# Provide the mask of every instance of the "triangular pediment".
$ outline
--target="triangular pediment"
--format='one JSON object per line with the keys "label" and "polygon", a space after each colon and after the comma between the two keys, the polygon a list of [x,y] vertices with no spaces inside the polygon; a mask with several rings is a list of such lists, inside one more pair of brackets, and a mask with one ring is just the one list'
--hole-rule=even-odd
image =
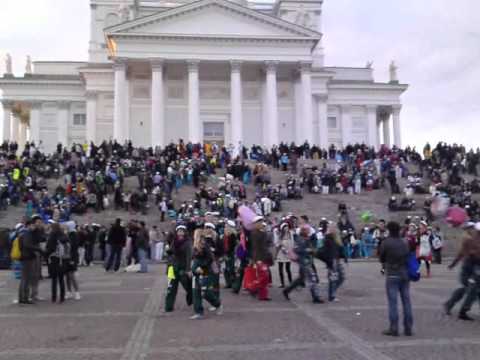
{"label": "triangular pediment", "polygon": [[163,35],[180,36],[184,35],[193,36],[251,37],[264,38],[310,38],[314,40],[321,38],[321,34],[311,30],[239,5],[225,0],[201,0],[196,2],[150,15],[110,27],[105,30],[107,36],[122,35],[126,36],[131,35],[159,36]]}

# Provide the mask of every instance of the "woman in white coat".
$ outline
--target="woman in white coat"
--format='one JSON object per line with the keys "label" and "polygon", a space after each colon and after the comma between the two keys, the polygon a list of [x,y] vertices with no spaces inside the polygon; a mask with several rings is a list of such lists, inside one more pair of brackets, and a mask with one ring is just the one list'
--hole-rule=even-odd
{"label": "woman in white coat", "polygon": [[279,228],[275,230],[274,237],[274,243],[276,251],[276,260],[278,264],[278,268],[280,280],[281,283],[280,288],[284,288],[285,286],[284,267],[287,274],[288,280],[290,284],[292,282],[291,265],[290,254],[292,253],[294,245],[294,233],[289,227],[288,223],[285,222],[280,224]]}

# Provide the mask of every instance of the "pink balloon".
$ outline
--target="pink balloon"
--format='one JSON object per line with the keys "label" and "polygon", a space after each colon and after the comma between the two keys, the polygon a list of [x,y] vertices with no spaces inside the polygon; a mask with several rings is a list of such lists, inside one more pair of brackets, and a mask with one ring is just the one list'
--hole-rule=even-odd
{"label": "pink balloon", "polygon": [[465,223],[468,219],[468,217],[467,213],[463,208],[456,206],[452,207],[450,207],[447,211],[445,218],[445,221],[449,224],[454,227],[458,227]]}
{"label": "pink balloon", "polygon": [[256,214],[248,207],[244,205],[243,205],[239,207],[238,211],[239,215],[244,227],[248,230],[252,230],[253,228],[253,219],[255,218]]}

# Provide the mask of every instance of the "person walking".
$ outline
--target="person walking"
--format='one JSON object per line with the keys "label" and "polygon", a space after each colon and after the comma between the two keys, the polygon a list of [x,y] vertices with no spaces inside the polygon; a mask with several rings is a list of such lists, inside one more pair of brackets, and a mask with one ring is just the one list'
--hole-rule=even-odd
{"label": "person walking", "polygon": [[421,265],[422,259],[425,263],[427,272],[427,277],[431,277],[431,270],[430,272],[432,258],[431,235],[431,233],[428,228],[428,224],[425,221],[421,221],[420,223],[417,242],[417,259]]}
{"label": "person walking", "polygon": [[386,225],[389,232],[389,237],[382,242],[379,251],[380,262],[384,264],[386,279],[386,291],[388,303],[389,319],[390,326],[387,330],[383,331],[383,335],[390,336],[399,336],[399,318],[397,301],[399,294],[401,299],[403,307],[403,314],[404,332],[405,336],[413,336],[413,320],[412,307],[410,297],[410,282],[408,274],[407,262],[409,254],[409,247],[406,241],[400,237],[401,226],[396,222],[390,222]]}
{"label": "person walking", "polygon": [[251,295],[257,295],[260,301],[270,301],[268,290],[269,279],[269,271],[267,263],[271,259],[271,255],[268,250],[268,238],[266,230],[266,226],[263,222],[263,216],[256,216],[253,220],[255,228],[251,231],[250,236],[252,255],[252,261],[257,273],[257,277],[255,282],[256,286]]}
{"label": "person walking", "polygon": [[451,270],[461,261],[463,261],[460,273],[460,282],[462,286],[456,289],[455,290],[447,301],[443,304],[446,315],[450,315],[453,308],[465,295],[467,295],[459,313],[459,319],[464,320],[473,320],[467,313],[470,309],[476,297],[480,298],[480,294],[475,294],[476,283],[478,279],[478,275],[475,274],[475,270],[478,270],[478,263],[480,263],[480,223],[469,222],[465,226],[465,233],[460,251],[459,252],[452,263],[447,268]]}
{"label": "person walking", "polygon": [[292,283],[291,262],[289,255],[293,251],[294,245],[294,234],[291,230],[287,222],[283,222],[278,229],[274,232],[274,241],[276,253],[276,260],[278,264],[278,269],[280,280],[280,288],[284,288],[285,284],[284,267],[288,278],[289,285]]}
{"label": "person walking", "polygon": [[108,273],[113,265],[113,269],[116,273],[119,270],[122,257],[122,250],[126,243],[126,229],[122,226],[120,218],[117,218],[115,222],[110,229],[108,237],[108,242],[110,246],[110,252],[107,263],[106,268],[105,268]]}
{"label": "person walking", "polygon": [[299,287],[302,286],[308,285],[311,293],[313,303],[324,303],[320,296],[320,291],[318,283],[318,278],[316,273],[312,267],[314,249],[311,240],[310,230],[307,226],[303,226],[300,230],[299,234],[295,236],[293,251],[294,251],[299,267],[299,276],[287,287],[283,290],[283,294],[286,300],[290,300],[289,296],[290,292]]}
{"label": "person walking", "polygon": [[204,310],[202,303],[202,299],[205,299],[211,306],[208,310],[212,312],[215,311],[217,315],[223,315],[223,307],[220,300],[219,293],[215,290],[216,284],[216,275],[214,270],[215,264],[215,257],[207,241],[201,232],[197,231],[193,246],[192,268],[193,280],[193,297],[194,315],[189,318],[195,320],[203,318]]}
{"label": "person walking", "polygon": [[79,260],[78,245],[78,238],[76,230],[77,227],[74,221],[69,221],[65,224],[68,232],[68,239],[70,247],[69,261],[67,262],[65,270],[66,286],[67,291],[64,299],[71,299],[72,297],[76,300],[81,300],[78,283],[76,278],[76,274],[78,267]]}
{"label": "person walking", "polygon": [[137,250],[140,267],[139,273],[148,273],[147,254],[149,246],[149,234],[146,228],[146,225],[144,221],[140,221],[140,228],[137,234]]}
{"label": "person walking", "polygon": [[167,254],[169,258],[167,267],[168,285],[165,303],[165,313],[173,312],[179,283],[181,283],[186,293],[186,302],[189,307],[192,303],[192,277],[191,270],[192,248],[192,244],[187,232],[187,227],[183,225],[178,225],[175,230],[173,237],[168,245]]}
{"label": "person walking", "polygon": [[69,259],[70,259],[70,244],[66,235],[58,223],[51,223],[51,231],[48,238],[46,248],[46,255],[49,259],[49,272],[51,276],[51,300],[54,304],[57,300],[57,288],[60,288],[60,295],[59,302],[62,303],[65,301],[65,274]]}

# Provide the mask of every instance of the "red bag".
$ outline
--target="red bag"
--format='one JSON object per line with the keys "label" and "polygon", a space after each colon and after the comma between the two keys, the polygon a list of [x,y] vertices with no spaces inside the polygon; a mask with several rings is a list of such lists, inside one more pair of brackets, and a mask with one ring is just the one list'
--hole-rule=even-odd
{"label": "red bag", "polygon": [[243,288],[250,291],[254,291],[256,287],[257,273],[256,269],[251,265],[250,265],[245,268],[244,273],[243,284]]}

